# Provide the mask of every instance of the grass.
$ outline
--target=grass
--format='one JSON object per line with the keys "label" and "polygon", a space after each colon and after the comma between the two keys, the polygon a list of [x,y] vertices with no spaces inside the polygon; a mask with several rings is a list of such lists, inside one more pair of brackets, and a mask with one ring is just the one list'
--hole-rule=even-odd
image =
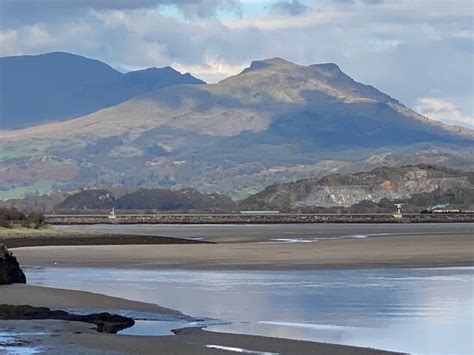
{"label": "grass", "polygon": [[28,147],[22,147],[4,146],[0,146],[0,160],[16,159],[17,158],[27,157],[33,155],[34,151],[34,150]]}
{"label": "grass", "polygon": [[38,180],[33,184],[25,186],[21,186],[10,189],[4,191],[0,191],[0,200],[5,200],[12,199],[21,198],[25,197],[29,195],[40,195],[45,194],[52,191],[54,186],[55,182],[51,180]]}
{"label": "grass", "polygon": [[62,230],[49,226],[45,226],[37,229],[18,226],[11,227],[13,228],[8,228],[0,227],[0,238],[19,237],[23,237],[36,236],[40,237],[45,236],[67,236],[71,234],[71,232]]}

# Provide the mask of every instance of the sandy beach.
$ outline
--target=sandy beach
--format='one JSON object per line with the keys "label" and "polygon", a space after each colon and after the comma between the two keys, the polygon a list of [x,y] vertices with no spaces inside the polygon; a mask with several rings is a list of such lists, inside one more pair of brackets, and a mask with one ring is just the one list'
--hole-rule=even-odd
{"label": "sandy beach", "polygon": [[57,246],[17,248],[13,249],[21,264],[25,266],[98,267],[154,269],[158,268],[199,269],[304,269],[370,267],[413,267],[470,266],[474,265],[474,237],[468,234],[452,235],[436,235],[395,236],[359,239],[323,240],[312,243],[273,243],[269,242],[178,245],[141,245]]}
{"label": "sandy beach", "polygon": [[[17,349],[34,350],[49,354],[76,353],[101,354],[229,354],[229,349],[243,349],[251,352],[287,354],[313,354],[317,353],[332,354],[394,354],[389,352],[347,346],[282,339],[244,335],[227,334],[196,329],[185,329],[178,332],[176,336],[132,336],[97,333],[90,324],[49,320],[7,320],[0,320],[0,329],[7,334],[10,340],[2,340],[0,336],[0,352],[4,344],[9,344]],[[155,305],[85,292],[24,285],[0,286],[0,304],[28,304],[55,308],[112,309],[131,310],[179,316],[179,312]]]}

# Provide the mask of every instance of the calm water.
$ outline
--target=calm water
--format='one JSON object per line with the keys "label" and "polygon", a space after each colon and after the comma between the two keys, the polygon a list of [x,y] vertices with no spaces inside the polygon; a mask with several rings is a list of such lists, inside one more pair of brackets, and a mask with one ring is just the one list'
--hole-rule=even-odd
{"label": "calm water", "polygon": [[[168,271],[61,268],[38,268],[26,270],[29,283],[35,284],[92,291],[141,301],[157,303],[197,317],[210,317],[234,322],[229,325],[214,326],[209,328],[221,331],[245,333],[364,346],[415,353],[443,353],[474,354],[473,334],[474,312],[474,268],[389,269],[329,270],[287,272],[273,271],[262,272],[238,271]],[[153,323],[140,322],[135,332],[163,334],[161,328],[153,331]]]}

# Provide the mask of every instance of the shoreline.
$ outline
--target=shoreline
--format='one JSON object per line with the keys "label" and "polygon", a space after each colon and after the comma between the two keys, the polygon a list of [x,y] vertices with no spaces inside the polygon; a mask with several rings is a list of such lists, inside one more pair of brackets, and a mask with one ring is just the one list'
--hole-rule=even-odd
{"label": "shoreline", "polygon": [[[74,351],[100,355],[105,352],[150,354],[159,352],[169,354],[228,354],[230,348],[257,352],[287,354],[307,354],[322,353],[330,355],[349,354],[353,355],[372,354],[397,354],[394,352],[343,345],[278,338],[207,331],[200,328],[184,328],[174,331],[176,335],[156,336],[140,336],[107,334],[97,332],[89,324],[68,321],[50,320],[0,320],[0,326],[8,329],[6,346],[0,342],[0,350],[4,349],[8,350],[8,343],[18,351],[22,349],[36,349],[50,353],[58,353]],[[52,308],[73,308],[79,306],[84,309],[95,309],[99,303],[101,308],[146,311],[153,313],[177,316],[184,316],[180,312],[151,304],[86,292],[27,285],[0,286],[0,304],[6,303],[23,304],[32,302],[37,306],[48,306]]]}
{"label": "shoreline", "polygon": [[[220,270],[259,271],[376,268],[474,267],[474,235],[463,225],[455,228],[432,228],[425,233],[398,230],[399,235],[381,236],[357,236],[347,239],[323,238],[310,242],[298,242],[294,243],[272,242],[273,230],[263,235],[251,235],[233,231],[229,235],[209,238],[215,244],[183,239],[186,243],[179,242],[181,236],[163,237],[175,244],[137,244],[140,238],[163,238],[141,234],[118,234],[108,235],[117,245],[95,245],[93,241],[97,235],[89,232],[70,240],[81,244],[17,247],[12,250],[23,267],[90,268],[140,269],[147,270]],[[228,348],[240,349],[263,353],[296,354],[395,354],[392,352],[334,344],[226,333],[184,328],[177,331],[178,335],[154,336],[114,335],[98,333],[84,325],[72,322],[42,321],[41,326],[49,334],[59,335],[53,339],[50,335],[31,340],[39,343],[39,347],[58,352],[72,349],[87,353],[156,353],[157,349],[163,353],[172,354],[192,353],[197,354],[230,354]],[[187,317],[180,312],[154,305],[79,291],[55,289],[26,285],[0,286],[0,304],[11,302],[66,309],[73,307],[84,309],[130,309],[138,312],[165,313],[172,317]],[[26,323],[19,321],[0,321],[0,327],[8,322],[12,334],[24,332],[40,323]],[[118,244],[122,237],[130,238],[131,244]],[[34,237],[25,236],[23,241],[29,244]],[[92,245],[84,245],[85,240],[90,241]],[[356,234],[354,227],[348,228]]]}
{"label": "shoreline", "polygon": [[[474,266],[474,237],[469,235],[444,235],[424,236],[413,236],[370,237],[363,239],[322,240],[312,243],[243,243],[160,245],[124,245],[62,246],[25,247],[12,249],[21,265],[47,267],[86,267],[109,268],[203,270],[302,270],[389,267],[437,267]],[[83,255],[89,256],[84,260]]]}

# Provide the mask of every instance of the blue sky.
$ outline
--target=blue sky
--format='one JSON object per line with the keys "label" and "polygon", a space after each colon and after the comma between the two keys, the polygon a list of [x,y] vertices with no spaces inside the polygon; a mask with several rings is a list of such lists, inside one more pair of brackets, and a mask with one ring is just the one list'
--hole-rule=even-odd
{"label": "blue sky", "polygon": [[373,85],[433,119],[474,128],[473,88],[474,84],[474,2],[470,0],[277,0],[273,1],[251,0],[0,0],[0,56],[44,53],[54,51],[66,51],[99,59],[123,71],[154,66],[158,67],[170,65],[183,72],[189,72],[209,82],[215,82],[239,72],[253,60],[278,56],[300,64],[334,62],[356,80]]}

